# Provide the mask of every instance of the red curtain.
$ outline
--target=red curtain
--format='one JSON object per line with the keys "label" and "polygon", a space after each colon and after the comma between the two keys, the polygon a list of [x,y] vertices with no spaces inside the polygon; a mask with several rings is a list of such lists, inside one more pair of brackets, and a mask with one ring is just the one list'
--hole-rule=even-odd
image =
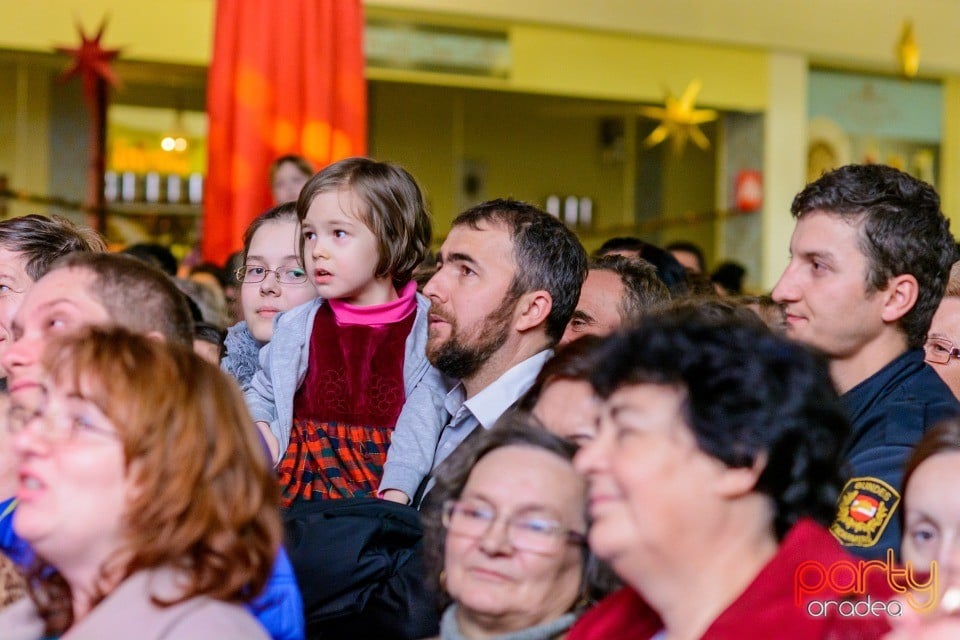
{"label": "red curtain", "polygon": [[361,0],[217,0],[214,48],[209,74],[207,104],[209,118],[208,167],[202,234],[203,259],[222,263],[230,253],[242,248],[242,235],[249,222],[272,204],[268,174],[269,164],[280,155],[291,153],[303,154],[317,169],[345,157],[366,154],[366,92],[362,38],[364,25]]}

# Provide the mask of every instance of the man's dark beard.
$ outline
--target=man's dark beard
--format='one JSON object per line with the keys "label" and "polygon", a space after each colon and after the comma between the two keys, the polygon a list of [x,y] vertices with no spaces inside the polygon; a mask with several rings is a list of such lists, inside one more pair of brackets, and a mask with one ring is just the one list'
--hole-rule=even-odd
{"label": "man's dark beard", "polygon": [[485,318],[481,335],[477,343],[472,345],[462,344],[457,335],[457,324],[455,318],[446,318],[450,325],[450,337],[442,344],[435,348],[427,347],[427,356],[432,365],[448,376],[459,379],[471,376],[497,352],[506,341],[509,334],[509,327],[517,301],[517,296],[509,295],[498,308],[492,312]]}

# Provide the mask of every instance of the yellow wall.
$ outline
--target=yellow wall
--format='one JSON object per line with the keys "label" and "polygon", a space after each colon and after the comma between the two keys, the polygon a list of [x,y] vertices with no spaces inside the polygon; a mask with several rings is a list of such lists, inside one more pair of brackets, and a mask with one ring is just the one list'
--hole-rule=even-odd
{"label": "yellow wall", "polygon": [[[808,70],[805,58],[796,55],[780,54],[771,57],[769,74],[771,78],[770,95],[770,107],[764,122],[764,199],[761,228],[761,288],[768,290],[776,283],[788,262],[789,242],[795,224],[789,212],[793,197],[804,186],[806,174],[807,75]],[[784,153],[787,149],[800,150],[800,153]]]}
{"label": "yellow wall", "polygon": [[[956,30],[960,22],[960,3],[948,0],[775,0],[600,0],[364,0],[367,13],[388,11],[427,14],[462,23],[549,25],[633,35],[797,53],[821,64],[885,70],[894,63],[892,50],[904,18],[913,19],[922,52],[921,72],[960,74],[960,60],[956,47]],[[9,4],[0,25],[0,48],[48,51],[53,42],[73,42],[75,17],[88,25],[96,25],[105,14],[111,18],[107,44],[125,44],[128,58],[207,64],[211,45],[214,0],[33,0]]]}
{"label": "yellow wall", "polygon": [[[768,113],[764,176],[767,199],[763,215],[763,286],[769,286],[778,274],[791,224],[780,217],[790,197],[801,185],[805,147],[805,74],[810,64],[891,73],[895,65],[893,48],[905,18],[913,19],[921,51],[921,74],[945,80],[941,187],[946,211],[960,220],[960,64],[955,32],[960,22],[960,2],[951,0],[678,0],[388,0],[364,0],[367,16],[503,29],[510,35],[513,71],[507,79],[480,79],[463,76],[441,76],[368,68],[370,79],[643,102],[660,101],[666,88],[678,94],[693,77],[702,80],[701,106]],[[122,46],[124,59],[204,66],[210,63],[215,0],[34,0],[9,6],[0,25],[0,49],[51,52],[53,44],[76,44],[76,21],[89,31],[109,16],[105,46]],[[458,157],[495,158],[494,151],[471,139],[471,126],[485,127],[484,114],[471,116],[469,99],[447,105],[419,104],[412,95],[393,120],[389,114],[372,114],[374,134],[384,136],[378,147],[399,153],[408,138],[422,138],[414,113],[432,113],[427,140],[436,141],[428,158],[408,152],[405,161],[431,181],[431,197],[441,220],[457,208]],[[47,179],[49,123],[41,116],[49,110],[49,71],[17,67],[0,82],[0,133],[15,132],[15,143],[0,150],[0,170],[9,173],[13,184],[42,192]],[[529,179],[522,197],[542,199],[548,183],[577,184],[554,166],[544,170],[558,172],[548,180],[526,165],[515,164],[503,172],[490,163],[488,194]],[[601,216],[620,223],[629,219],[632,179],[629,166],[618,173],[607,168],[590,184],[603,186]],[[535,127],[524,121],[517,137],[518,149],[528,149],[544,165],[550,146],[534,144]],[[390,130],[404,109],[411,109],[408,130]],[[566,144],[586,149],[586,135],[581,141],[571,132]]]}
{"label": "yellow wall", "polygon": [[147,60],[202,65],[209,64],[212,47],[214,1],[209,0],[32,0],[28,2],[8,2],[0,26],[0,48],[50,52],[54,45],[73,45],[77,42],[76,23],[80,23],[88,33],[94,31],[105,16],[109,20],[103,42],[106,47],[123,47],[123,57],[134,60]]}
{"label": "yellow wall", "polygon": [[456,19],[485,20],[507,24],[512,23],[548,24],[629,35],[744,47],[803,55],[818,64],[891,72],[895,61],[893,51],[904,19],[913,19],[921,49],[921,73],[960,74],[960,58],[957,54],[956,33],[960,20],[960,2],[948,0],[596,0],[365,0],[366,11],[387,10],[433,13]]}
{"label": "yellow wall", "polygon": [[[820,64],[888,69],[894,64],[893,47],[905,17],[914,21],[922,52],[921,72],[960,74],[960,60],[956,48],[956,29],[960,22],[960,4],[954,0],[786,0],[600,0],[593,2],[578,0],[364,0],[367,13],[390,11],[426,14],[449,21],[472,23],[547,25],[676,40],[799,53]],[[88,25],[96,25],[105,14],[111,17],[107,44],[125,44],[129,58],[204,64],[209,60],[215,0],[33,0],[9,6],[0,25],[1,48],[47,51],[53,42],[73,42],[75,17]]]}
{"label": "yellow wall", "polygon": [[446,229],[455,212],[454,176],[452,170],[454,159],[453,137],[454,121],[452,93],[432,87],[420,87],[387,83],[375,83],[370,86],[370,123],[371,155],[380,159],[399,163],[414,175],[424,190],[424,196],[433,218],[435,236],[441,228]]}
{"label": "yellow wall", "polygon": [[[704,83],[702,102],[724,109],[762,110],[765,96],[765,54],[760,50],[733,46],[720,48],[702,44],[588,31],[567,27],[520,23],[509,27],[514,71],[504,87],[512,90],[640,101],[661,100],[665,86],[678,94],[692,78],[699,77]],[[55,44],[73,45],[77,40],[75,21],[81,23],[88,32],[96,28],[105,15],[109,20],[103,44],[109,47],[122,47],[124,59],[208,65],[212,47],[214,0],[167,0],[163,2],[127,0],[39,0],[20,4],[0,22],[0,48],[50,52]],[[366,2],[369,15],[384,15],[379,5],[400,5],[404,3]],[[459,2],[460,9],[484,3]],[[432,21],[444,21],[442,16],[425,16]],[[474,6],[475,11],[482,15],[482,6]]]}
{"label": "yellow wall", "polygon": [[[535,96],[379,82],[372,87],[372,153],[379,158],[399,162],[423,184],[433,216],[438,239],[444,235],[454,215],[474,203],[461,194],[461,158],[483,168],[484,188],[479,199],[508,196],[542,205],[549,194],[587,196],[594,200],[595,210],[611,226],[633,219],[632,202],[624,201],[624,181],[627,177],[626,162],[605,162],[601,159],[598,116],[571,111],[569,116],[551,112],[548,100]],[[585,237],[596,235],[583,229]]]}
{"label": "yellow wall", "polygon": [[697,44],[645,39],[620,35],[532,25],[518,25],[509,30],[514,60],[510,86],[517,90],[633,101],[658,102],[663,99],[665,87],[678,96],[693,78],[699,78],[704,84],[698,102],[722,109],[757,111],[764,109],[766,97],[766,56],[763,52],[737,48],[718,48]]}
{"label": "yellow wall", "polygon": [[[45,69],[13,59],[0,63],[0,149],[0,173],[6,174],[11,188],[36,193],[46,193],[49,176],[49,126],[50,78]],[[39,210],[35,205],[11,201],[8,205],[8,215],[21,215]]]}
{"label": "yellow wall", "polygon": [[945,80],[943,87],[943,121],[941,155],[941,177],[939,187],[943,211],[951,220],[951,228],[954,236],[960,236],[960,166],[960,78],[954,77]]}

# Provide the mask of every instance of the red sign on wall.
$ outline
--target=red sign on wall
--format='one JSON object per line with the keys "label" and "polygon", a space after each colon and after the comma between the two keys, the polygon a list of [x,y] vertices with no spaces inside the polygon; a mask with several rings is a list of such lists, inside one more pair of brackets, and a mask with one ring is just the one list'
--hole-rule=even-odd
{"label": "red sign on wall", "polygon": [[737,173],[735,181],[735,205],[737,210],[744,212],[751,212],[756,211],[762,206],[763,198],[762,171],[756,170],[742,170]]}

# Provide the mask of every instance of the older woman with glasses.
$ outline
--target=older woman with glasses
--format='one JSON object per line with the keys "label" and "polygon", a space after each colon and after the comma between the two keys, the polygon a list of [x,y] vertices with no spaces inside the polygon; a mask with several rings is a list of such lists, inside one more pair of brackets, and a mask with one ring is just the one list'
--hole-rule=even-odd
{"label": "older woman with glasses", "polygon": [[6,422],[17,458],[19,505],[14,516],[14,530],[31,545],[38,559],[28,577],[29,596],[0,613],[0,637],[21,640],[60,637],[66,640],[106,638],[175,639],[224,637],[262,640],[269,636],[240,604],[258,595],[267,580],[280,538],[277,489],[238,389],[216,368],[189,350],[119,330],[95,332],[52,342],[45,353],[43,380],[13,392]]}
{"label": "older woman with glasses", "polygon": [[945,294],[932,319],[925,345],[925,358],[958,399],[960,399],[960,351],[960,261],[952,266]]}
{"label": "older woman with glasses", "polygon": [[460,448],[438,471],[437,484],[430,496],[432,505],[443,505],[424,512],[426,561],[445,608],[439,637],[443,640],[489,638],[542,640],[562,638],[594,594],[588,576],[592,563],[585,544],[585,484],[571,466],[575,446],[537,426],[527,416],[510,414],[497,426]]}

